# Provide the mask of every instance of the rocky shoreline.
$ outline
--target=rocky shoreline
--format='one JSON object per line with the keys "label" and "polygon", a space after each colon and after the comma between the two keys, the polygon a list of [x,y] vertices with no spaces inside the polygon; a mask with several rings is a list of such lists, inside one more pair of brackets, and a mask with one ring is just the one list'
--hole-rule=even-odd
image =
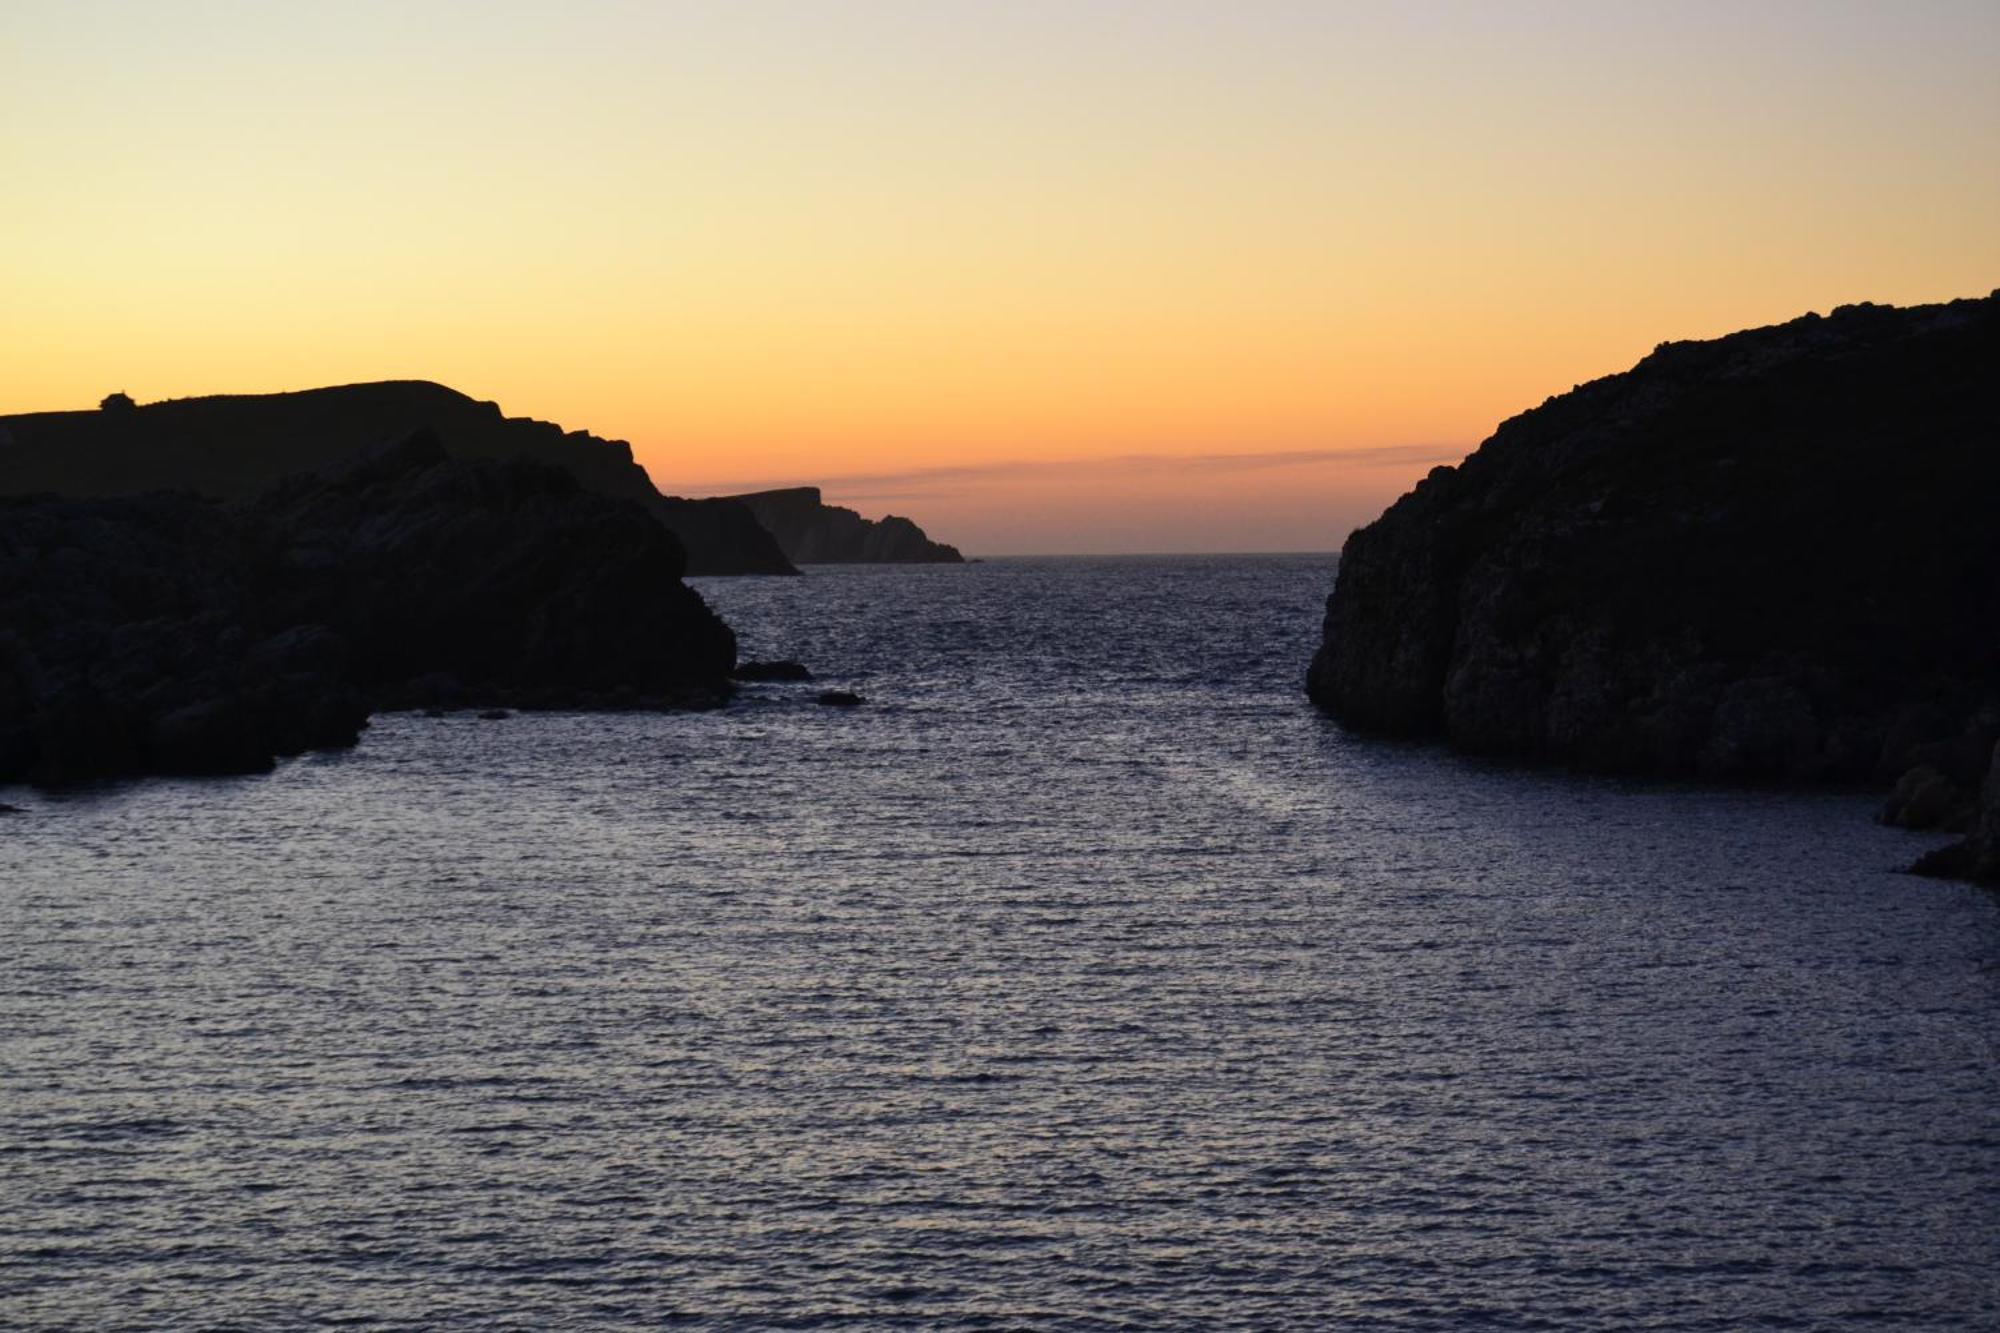
{"label": "rocky shoreline", "polygon": [[234,502],[166,494],[87,500],[44,498],[0,499],[0,782],[56,783],[150,773],[211,774],[267,771],[279,756],[354,744],[371,711],[386,708],[671,708],[711,705],[727,699],[736,650],[733,634],[682,581],[687,559],[679,541],[640,504],[589,491],[568,471],[528,460],[467,461],[450,457],[435,433],[424,431],[326,471],[289,478],[253,499]]}
{"label": "rocky shoreline", "polygon": [[1459,466],[1440,468],[1346,543],[1306,688],[1315,701],[1358,730],[1444,738],[1458,748],[1598,770],[1714,780],[1894,783],[1887,820],[1968,834],[1965,843],[1922,860],[1923,871],[1997,879],[2000,875],[2000,381],[2000,293],[1988,298],[1906,309],[1859,305],[1705,342],[1665,344],[1628,372],[1583,385],[1505,423]]}

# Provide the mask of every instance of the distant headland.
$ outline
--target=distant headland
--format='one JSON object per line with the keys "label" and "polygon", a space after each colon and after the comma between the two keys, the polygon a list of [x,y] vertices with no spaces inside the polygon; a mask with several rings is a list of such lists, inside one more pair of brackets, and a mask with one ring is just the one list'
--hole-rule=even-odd
{"label": "distant headland", "polygon": [[1923,868],[2000,879],[2000,307],[1995,296],[1906,309],[1861,305],[1705,342],[1665,344],[1629,371],[1585,384],[1505,423],[1460,466],[1439,468],[1346,543],[1307,684],[1312,697],[1354,728],[1404,735],[1438,735],[1469,751],[1556,761],[1591,769],[1722,780],[1896,782],[1886,819],[1970,835]]}
{"label": "distant headland", "polygon": [[869,521],[854,510],[825,504],[818,487],[805,486],[724,497],[745,505],[777,540],[787,558],[797,564],[828,563],[963,563],[963,557],[956,547],[931,541],[921,527],[908,518],[892,515]]}

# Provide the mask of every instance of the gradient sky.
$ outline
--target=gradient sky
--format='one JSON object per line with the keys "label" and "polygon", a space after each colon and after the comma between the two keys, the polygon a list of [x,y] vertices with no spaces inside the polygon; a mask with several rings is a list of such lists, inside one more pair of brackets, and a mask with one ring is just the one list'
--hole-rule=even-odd
{"label": "gradient sky", "polygon": [[391,378],[434,378],[524,414],[627,439],[663,488],[684,493],[813,481],[867,513],[905,512],[970,552],[1331,548],[1431,465],[1463,454],[1505,416],[1635,360],[1663,339],[1708,336],[1857,300],[1908,303],[1987,293],[2000,277],[2000,3],[1375,4],[1181,3],[604,3],[108,3],[8,0],[0,12],[0,412],[87,406],[114,388],[152,399]]}

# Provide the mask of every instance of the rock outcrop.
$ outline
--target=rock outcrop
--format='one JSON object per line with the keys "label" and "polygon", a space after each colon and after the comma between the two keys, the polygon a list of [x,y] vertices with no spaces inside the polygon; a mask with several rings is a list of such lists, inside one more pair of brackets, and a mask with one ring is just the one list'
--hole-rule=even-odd
{"label": "rock outcrop", "polygon": [[1965,818],[1967,836],[1961,842],[1942,848],[1919,859],[1913,868],[1917,873],[1952,878],[1966,878],[2000,886],[2000,746],[1996,748],[1975,803]]}
{"label": "rock outcrop", "polygon": [[[1909,310],[1861,305],[1709,341],[1663,345],[1628,372],[1583,385],[1507,422],[1460,466],[1438,469],[1346,544],[1307,687],[1313,698],[1356,728],[1445,738],[1468,750],[1558,761],[1593,769],[1730,779],[1890,781],[1916,764],[1990,753],[2000,666],[2000,294]],[[1919,803],[1947,819],[1943,791]]]}
{"label": "rock outcrop", "polygon": [[0,781],[65,781],[138,772],[195,773],[256,771],[270,766],[273,756],[354,743],[368,711],[349,671],[350,644],[324,625],[300,624],[286,610],[293,584],[268,528],[210,501],[161,496],[93,501],[0,500]]}
{"label": "rock outcrop", "polygon": [[136,407],[124,394],[114,394],[96,411],[56,412],[0,417],[0,493],[98,497],[175,490],[223,498],[253,496],[286,475],[327,467],[362,450],[430,428],[460,460],[527,459],[560,468],[592,492],[644,503],[686,546],[690,574],[796,573],[775,542],[745,507],[727,501],[663,497],[633,458],[628,444],[530,419],[505,417],[498,406],[425,381],[392,381],[273,394],[188,398]]}
{"label": "rock outcrop", "polygon": [[892,515],[869,521],[853,510],[825,504],[818,487],[797,487],[726,497],[747,507],[776,539],[788,559],[797,564],[828,563],[962,563],[963,557],[955,547],[931,541],[920,527],[908,518]]}
{"label": "rock outcrop", "polygon": [[455,462],[427,431],[331,471],[288,479],[256,499],[230,503],[175,494],[84,500],[0,499],[0,780],[56,782],[125,774],[250,772],[269,768],[275,756],[354,743],[371,707],[437,704],[491,707],[668,707],[722,698],[735,657],[734,636],[681,580],[685,557],[676,539],[640,505],[589,492],[568,472],[534,462]]}

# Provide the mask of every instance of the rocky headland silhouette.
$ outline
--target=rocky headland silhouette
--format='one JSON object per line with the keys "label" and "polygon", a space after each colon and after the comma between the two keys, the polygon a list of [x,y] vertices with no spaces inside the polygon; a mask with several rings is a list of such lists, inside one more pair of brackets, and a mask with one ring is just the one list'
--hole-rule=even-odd
{"label": "rocky headland silhouette", "polygon": [[681,580],[687,561],[680,543],[643,502],[589,490],[572,471],[527,459],[456,460],[428,429],[319,472],[284,479],[252,498],[227,501],[177,493],[78,500],[53,497],[0,499],[0,781],[60,782],[131,774],[256,772],[279,756],[352,744],[375,707],[658,708],[705,705],[725,698],[736,652],[733,634]]}
{"label": "rocky headland silhouette", "polygon": [[1910,826],[1965,831],[1968,840],[1919,864],[1931,872],[2000,880],[2000,876],[2000,296],[1903,309],[1861,304],[1708,341],[1664,344],[1629,371],[1582,385],[1506,422],[1458,467],[1440,467],[1346,543],[1307,686],[1313,698],[1355,729],[1445,739],[1467,751],[1553,761],[1593,770],[1723,780],[1896,783],[1884,818]]}
{"label": "rocky headland silhouette", "polygon": [[429,428],[461,460],[527,459],[563,469],[590,491],[642,503],[683,542],[690,574],[795,574],[777,543],[744,506],[725,499],[688,499],[661,495],[625,443],[527,418],[507,418],[498,406],[426,381],[387,381],[263,395],[224,395],[171,400],[140,406],[123,394],[112,394],[95,410],[0,416],[0,495],[56,494],[78,498],[129,495],[173,489],[226,499],[252,496],[286,475],[327,467],[361,450]]}
{"label": "rocky headland silhouette", "polygon": [[963,563],[963,556],[955,547],[930,540],[924,530],[909,518],[893,515],[870,521],[852,509],[824,504],[820,488],[807,486],[758,492],[725,497],[745,505],[777,540],[786,557],[796,564],[831,563]]}

